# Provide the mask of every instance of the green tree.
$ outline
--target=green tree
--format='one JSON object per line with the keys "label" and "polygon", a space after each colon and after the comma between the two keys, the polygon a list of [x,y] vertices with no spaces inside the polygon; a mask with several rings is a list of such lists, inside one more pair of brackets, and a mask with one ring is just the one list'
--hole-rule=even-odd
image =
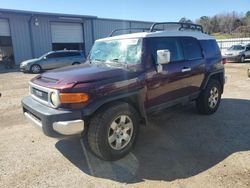
{"label": "green tree", "polygon": [[184,17],[182,17],[179,21],[179,22],[186,23],[193,23],[191,20]]}
{"label": "green tree", "polygon": [[246,26],[250,26],[250,11],[247,11],[245,17],[245,22]]}
{"label": "green tree", "polygon": [[211,29],[210,18],[207,16],[203,16],[199,18],[201,19],[198,20],[198,24],[202,25],[205,32],[207,33],[211,33]]}

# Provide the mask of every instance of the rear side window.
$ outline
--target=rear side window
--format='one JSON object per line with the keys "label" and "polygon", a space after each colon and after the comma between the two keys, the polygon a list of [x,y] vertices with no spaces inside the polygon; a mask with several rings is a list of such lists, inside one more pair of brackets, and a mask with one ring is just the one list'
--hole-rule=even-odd
{"label": "rear side window", "polygon": [[78,56],[82,55],[78,52],[54,52],[56,53],[52,53],[47,56],[47,58],[59,58],[68,57]]}
{"label": "rear side window", "polygon": [[202,40],[200,41],[203,49],[207,58],[214,58],[222,55],[221,54],[221,53],[218,45],[216,41],[214,40]]}
{"label": "rear side window", "polygon": [[167,50],[169,50],[171,54],[170,57],[170,61],[172,62],[176,61],[180,61],[184,59],[184,57],[181,45],[180,40],[176,38],[164,37],[154,37],[156,38],[151,38],[151,48],[153,56],[156,61],[157,54],[157,50],[169,49]]}
{"label": "rear side window", "polygon": [[56,56],[59,58],[66,57],[70,56],[68,54],[70,53],[66,52],[60,52],[56,54],[58,55]]}
{"label": "rear side window", "polygon": [[193,38],[185,38],[183,39],[182,40],[183,46],[185,57],[188,60],[192,60],[199,59],[203,58],[202,51],[199,43],[198,40],[197,40]]}
{"label": "rear side window", "polygon": [[79,56],[82,55],[78,52],[72,52],[68,55],[71,56]]}

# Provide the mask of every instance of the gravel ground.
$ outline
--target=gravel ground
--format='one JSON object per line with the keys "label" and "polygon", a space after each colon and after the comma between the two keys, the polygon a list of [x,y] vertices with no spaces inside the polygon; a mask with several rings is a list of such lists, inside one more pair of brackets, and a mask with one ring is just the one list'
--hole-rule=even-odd
{"label": "gravel ground", "polygon": [[226,65],[227,82],[220,107],[215,115],[205,116],[197,114],[194,104],[175,107],[153,115],[150,120],[150,126],[141,130],[138,141],[130,154],[121,160],[114,162],[105,162],[98,159],[89,152],[85,138],[71,138],[60,140],[47,137],[28,123],[22,115],[20,103],[21,98],[28,94],[28,81],[35,75],[16,72],[0,73],[0,92],[2,96],[0,100],[0,187],[99,187],[122,187],[126,186],[135,187],[241,187],[250,187],[250,80],[245,73],[250,64],[239,64],[231,63]]}

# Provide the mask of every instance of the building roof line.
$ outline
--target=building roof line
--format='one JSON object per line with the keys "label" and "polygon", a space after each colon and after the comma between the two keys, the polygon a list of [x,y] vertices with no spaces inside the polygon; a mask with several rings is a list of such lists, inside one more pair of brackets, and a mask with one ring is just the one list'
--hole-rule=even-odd
{"label": "building roof line", "polygon": [[48,16],[63,17],[80,18],[86,18],[93,19],[104,20],[117,21],[132,22],[143,23],[147,23],[151,24],[155,22],[151,21],[133,20],[124,19],[108,18],[100,18],[96,16],[88,15],[71,14],[59,13],[58,13],[40,12],[24,10],[8,9],[6,9],[0,8],[0,15],[5,13],[9,14],[8,13],[22,14],[27,15]]}
{"label": "building roof line", "polygon": [[98,16],[84,15],[72,14],[56,13],[41,12],[31,11],[21,10],[5,9],[0,8],[0,13],[10,13],[23,14],[32,15],[47,16],[68,17],[72,17],[85,18],[96,19],[97,17]]}

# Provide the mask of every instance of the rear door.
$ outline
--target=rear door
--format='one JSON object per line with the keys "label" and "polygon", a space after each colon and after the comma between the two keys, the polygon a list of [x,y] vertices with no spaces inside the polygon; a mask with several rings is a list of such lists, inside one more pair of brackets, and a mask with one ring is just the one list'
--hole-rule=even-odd
{"label": "rear door", "polygon": [[249,58],[250,56],[250,45],[247,45],[246,48],[246,50],[245,54],[246,58]]}
{"label": "rear door", "polygon": [[73,52],[70,54],[70,58],[71,64],[76,63],[82,63],[83,59],[80,52]]}
{"label": "rear door", "polygon": [[186,62],[189,66],[189,70],[187,71],[190,71],[188,82],[188,85],[186,93],[188,93],[190,95],[194,94],[197,92],[199,92],[200,87],[205,76],[205,65],[206,61],[204,56],[204,52],[202,50],[200,42],[195,38],[191,37],[186,37],[181,39],[183,47],[185,59]]}
{"label": "rear door", "polygon": [[72,56],[71,54],[73,53],[69,52],[61,52],[58,59],[58,67],[69,66],[67,65],[72,65]]}

